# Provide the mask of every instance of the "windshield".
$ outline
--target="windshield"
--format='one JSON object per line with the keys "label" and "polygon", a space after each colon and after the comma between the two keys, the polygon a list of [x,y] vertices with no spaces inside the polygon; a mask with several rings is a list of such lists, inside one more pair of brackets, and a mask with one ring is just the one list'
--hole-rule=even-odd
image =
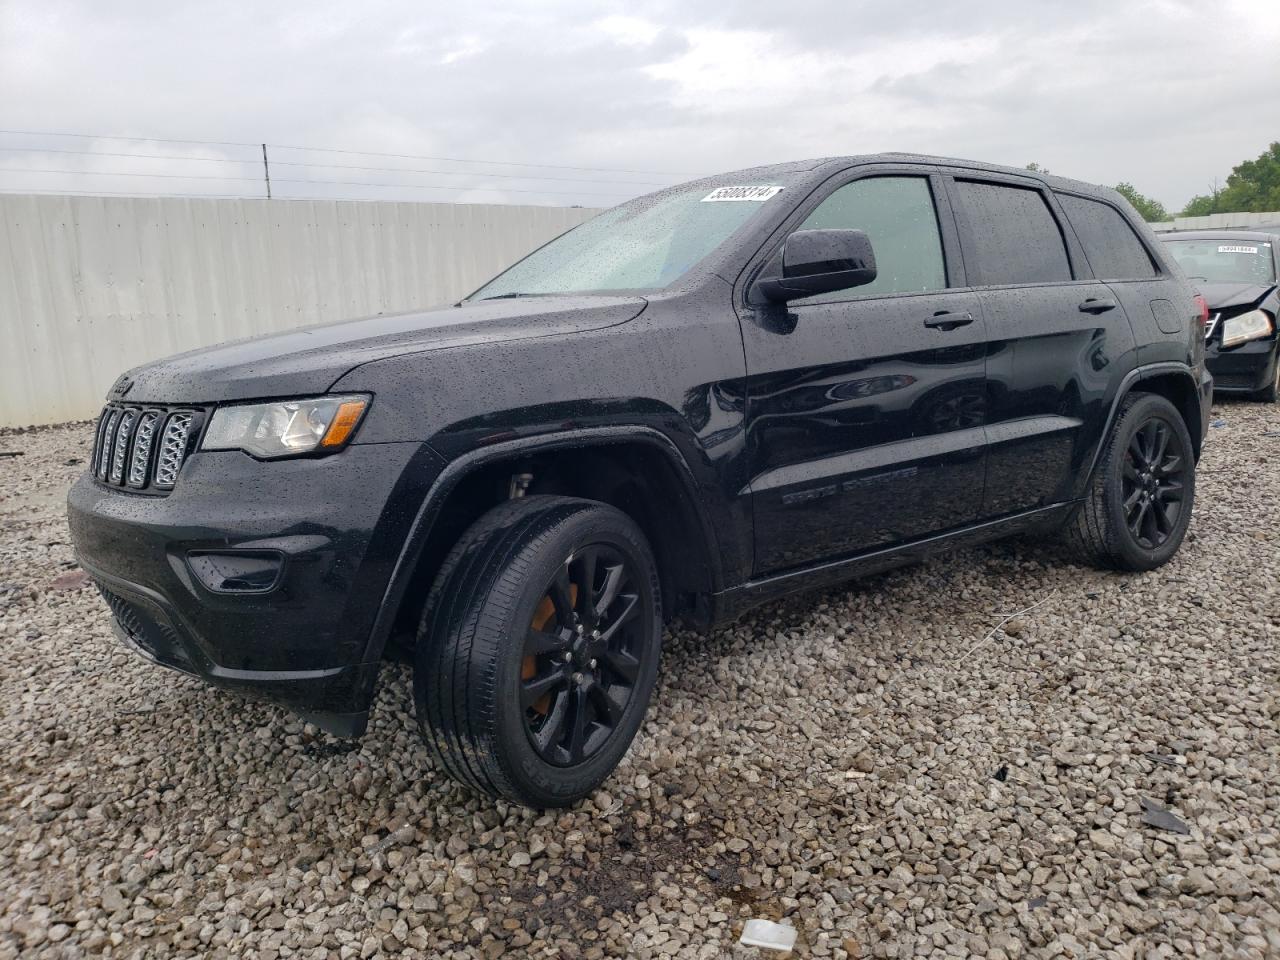
{"label": "windshield", "polygon": [[687,188],[644,197],[606,211],[532,253],[466,299],[480,300],[503,296],[661,289],[681,278],[736,231],[771,205],[782,187],[778,184]]}
{"label": "windshield", "polygon": [[1176,260],[1189,277],[1209,283],[1245,283],[1253,285],[1269,285],[1275,281],[1275,270],[1271,242],[1225,239],[1167,241],[1167,245]]}

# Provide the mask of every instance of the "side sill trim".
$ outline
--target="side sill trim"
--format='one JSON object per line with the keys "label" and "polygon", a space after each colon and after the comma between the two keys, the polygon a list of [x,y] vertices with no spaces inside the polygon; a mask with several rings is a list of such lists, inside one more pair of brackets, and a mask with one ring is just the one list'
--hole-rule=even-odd
{"label": "side sill trim", "polygon": [[1037,527],[1048,527],[1065,520],[1079,501],[1069,501],[1039,508],[908,543],[751,581],[717,593],[711,597],[711,620],[713,624],[723,624],[734,620],[749,609],[793,593],[820,588],[858,577],[918,562],[944,549],[955,549],[978,544]]}

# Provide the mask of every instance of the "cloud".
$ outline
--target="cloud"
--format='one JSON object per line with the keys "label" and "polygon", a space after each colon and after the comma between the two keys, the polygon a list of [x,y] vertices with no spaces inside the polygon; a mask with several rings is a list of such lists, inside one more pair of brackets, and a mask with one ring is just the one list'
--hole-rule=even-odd
{"label": "cloud", "polygon": [[[228,0],[214,7],[188,0],[97,3],[86,0],[9,0],[0,6],[0,80],[9,128],[329,147],[384,153],[599,168],[594,171],[271,150],[281,165],[278,194],[606,205],[683,177],[784,159],[898,149],[1020,164],[1034,160],[1060,173],[1106,183],[1127,180],[1175,208],[1277,136],[1265,123],[1280,76],[1280,7],[1254,0],[1210,6],[1176,0],[1023,2],[982,0],[960,5],[872,2],[641,0],[625,5],[553,0],[534,6],[482,2],[428,7],[405,0],[274,5]],[[223,192],[257,189],[251,182],[6,173],[11,166],[69,168],[52,156],[0,150],[0,190],[20,187]],[[96,171],[207,172],[214,164],[72,158]],[[0,145],[57,148],[122,145],[0,135]],[[209,146],[200,148],[252,164],[253,147]],[[127,152],[190,153],[198,149],[134,143]],[[1206,69],[1228,55],[1240,68]]]}

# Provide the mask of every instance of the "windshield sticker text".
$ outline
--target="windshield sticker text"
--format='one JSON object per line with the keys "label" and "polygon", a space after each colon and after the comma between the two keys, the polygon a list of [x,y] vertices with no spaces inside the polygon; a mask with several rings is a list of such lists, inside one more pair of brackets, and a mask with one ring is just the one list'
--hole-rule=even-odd
{"label": "windshield sticker text", "polygon": [[1219,245],[1217,249],[1217,253],[1229,253],[1258,254],[1258,246],[1234,245]]}
{"label": "windshield sticker text", "polygon": [[778,194],[783,188],[777,185],[763,186],[735,186],[719,187],[703,198],[701,202],[715,202],[744,201],[763,202]]}

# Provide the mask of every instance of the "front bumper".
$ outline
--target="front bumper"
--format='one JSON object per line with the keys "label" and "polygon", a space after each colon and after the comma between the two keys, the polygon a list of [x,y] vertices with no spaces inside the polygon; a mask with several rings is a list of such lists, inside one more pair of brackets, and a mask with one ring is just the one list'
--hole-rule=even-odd
{"label": "front bumper", "polygon": [[1206,365],[1213,376],[1215,391],[1225,393],[1250,393],[1262,390],[1274,382],[1277,360],[1277,341],[1274,337],[1269,339],[1253,341],[1225,351],[1220,350],[1216,343],[1207,348]]}
{"label": "front bumper", "polygon": [[[438,458],[420,443],[357,444],[330,458],[259,462],[240,452],[196,452],[186,460],[174,492],[162,497],[133,494],[82,475],[67,496],[72,541],[82,565],[98,584],[115,616],[117,633],[151,660],[222,686],[285,705],[332,732],[353,737],[363,732],[382,653],[371,632],[421,490],[438,472]],[[268,558],[277,572],[273,582],[211,582],[205,558]]]}

